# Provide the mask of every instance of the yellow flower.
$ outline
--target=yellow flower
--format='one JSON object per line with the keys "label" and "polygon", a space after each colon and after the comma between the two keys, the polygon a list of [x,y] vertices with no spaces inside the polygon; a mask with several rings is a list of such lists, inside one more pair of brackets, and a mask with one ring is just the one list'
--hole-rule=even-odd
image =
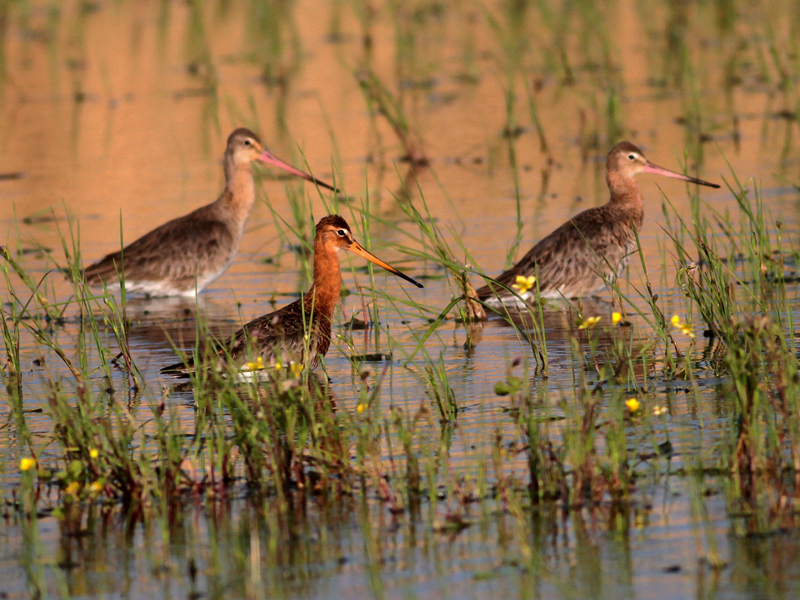
{"label": "yellow flower", "polygon": [[280,370],[283,368],[283,364],[278,360],[276,360],[273,366],[275,370]]}
{"label": "yellow flower", "polygon": [[685,335],[691,338],[695,337],[691,329],[691,325],[687,323],[682,323],[679,315],[674,315],[670,321],[673,326],[679,329]]}
{"label": "yellow flower", "polygon": [[661,415],[666,413],[667,409],[663,406],[655,406],[653,410],[653,414],[656,416],[661,416]]}
{"label": "yellow flower", "polygon": [[359,403],[357,407],[357,411],[360,415],[361,412],[362,414],[365,409],[365,408],[364,404]]}
{"label": "yellow flower", "polygon": [[88,487],[89,493],[96,494],[103,490],[103,484],[99,481],[93,481]]}
{"label": "yellow flower", "polygon": [[613,312],[612,315],[612,323],[613,325],[617,325],[622,319],[622,317],[621,313],[617,312]]}
{"label": "yellow flower", "polygon": [[594,316],[587,318],[579,324],[578,329],[589,329],[593,327],[601,320],[601,316]]}
{"label": "yellow flower", "polygon": [[639,401],[635,398],[631,398],[625,401],[626,406],[631,413],[634,413],[638,411],[641,405]]}
{"label": "yellow flower", "polygon": [[292,361],[291,363],[290,361],[290,370],[293,376],[298,377],[299,377],[303,370],[303,364]]}
{"label": "yellow flower", "polygon": [[20,460],[20,470],[24,472],[29,470],[35,467],[36,463],[35,459],[27,457]]}
{"label": "yellow flower", "polygon": [[78,496],[80,492],[81,486],[80,482],[74,481],[67,485],[65,489],[65,493],[72,496]]}
{"label": "yellow flower", "polygon": [[512,288],[518,290],[520,294],[524,294],[530,290],[534,287],[536,281],[536,277],[532,276],[526,277],[522,275],[518,275],[516,278],[516,283],[512,285]]}
{"label": "yellow flower", "polygon": [[247,362],[245,365],[245,369],[249,371],[260,370],[264,370],[264,364],[263,357],[258,356],[256,360],[251,362]]}
{"label": "yellow flower", "polygon": [[98,458],[99,454],[99,452],[97,449],[93,448],[91,450],[90,448],[89,454],[90,458],[94,459]]}

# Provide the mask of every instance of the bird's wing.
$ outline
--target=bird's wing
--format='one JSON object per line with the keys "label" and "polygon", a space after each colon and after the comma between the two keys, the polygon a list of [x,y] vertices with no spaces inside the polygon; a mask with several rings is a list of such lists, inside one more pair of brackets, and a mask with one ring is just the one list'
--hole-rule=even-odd
{"label": "bird's wing", "polygon": [[562,289],[589,287],[588,283],[595,280],[600,281],[598,273],[617,269],[618,264],[626,253],[627,240],[622,240],[612,218],[605,212],[593,208],[582,212],[541,240],[521,259],[511,268],[495,278],[500,285],[491,283],[477,290],[478,297],[483,300],[497,295],[508,296],[504,288],[510,288],[516,281],[518,275],[528,276],[536,275],[541,293],[546,294]]}
{"label": "bird's wing", "polygon": [[211,218],[205,218],[195,212],[164,224],[131,243],[122,250],[109,254],[83,271],[86,281],[93,285],[118,283],[118,272],[124,267],[125,279],[132,281],[157,281],[170,280],[179,285],[183,282],[187,288],[193,285],[198,271],[207,268],[221,268],[230,258],[231,253],[236,250],[234,235],[225,223]]}
{"label": "bird's wing", "polygon": [[[228,344],[212,349],[212,362],[216,361],[216,367],[221,368],[225,365],[233,365],[242,366],[249,362],[254,362],[260,357],[265,367],[272,365],[279,360],[286,364],[292,361],[299,362],[306,362],[313,367],[318,356],[326,354],[330,341],[330,320],[321,315],[313,313],[305,304],[302,298],[280,309],[252,320],[234,334]],[[194,371],[196,366],[194,359],[190,359],[185,363],[179,363],[163,368],[161,373],[181,375]],[[308,331],[309,341],[305,336]]]}

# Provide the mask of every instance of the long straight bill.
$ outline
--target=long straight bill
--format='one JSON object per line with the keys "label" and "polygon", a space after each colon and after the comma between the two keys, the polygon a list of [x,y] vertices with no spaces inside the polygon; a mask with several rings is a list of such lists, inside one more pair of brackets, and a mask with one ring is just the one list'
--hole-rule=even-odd
{"label": "long straight bill", "polygon": [[347,249],[355,253],[399,277],[413,284],[419,288],[423,288],[424,286],[383,261],[367,251],[357,242],[355,240]]}
{"label": "long straight bill", "polygon": [[339,194],[339,190],[332,186],[324,182],[319,180],[308,174],[279,159],[267,151],[265,151],[259,156],[259,160],[269,165],[277,167],[297,176],[333,191]]}
{"label": "long straight bill", "polygon": [[643,172],[656,174],[664,176],[678,179],[701,185],[702,185],[714,188],[720,188],[719,185],[711,183],[695,178],[684,175],[658,166],[648,161],[646,166]]}

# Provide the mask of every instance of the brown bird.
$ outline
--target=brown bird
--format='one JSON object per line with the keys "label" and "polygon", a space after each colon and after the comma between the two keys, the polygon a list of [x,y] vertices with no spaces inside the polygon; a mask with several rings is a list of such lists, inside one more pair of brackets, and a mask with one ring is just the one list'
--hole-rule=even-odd
{"label": "brown bird", "polygon": [[[624,270],[629,256],[637,247],[635,231],[642,226],[644,214],[643,198],[633,176],[642,173],[657,174],[715,188],[720,186],[668,170],[649,162],[638,148],[629,142],[624,141],[617,144],[608,155],[606,167],[606,181],[612,196],[608,203],[581,212],[541,240],[516,264],[496,278],[497,283],[491,282],[477,290],[478,298],[489,304],[518,301],[508,289],[515,285],[524,301],[535,297],[537,284],[542,298],[573,298],[593,295],[604,287],[607,278],[614,278]],[[536,277],[536,281],[516,283],[518,277]]]}
{"label": "brown bird", "polygon": [[[286,365],[293,362],[315,368],[319,358],[327,353],[330,343],[332,315],[340,297],[341,279],[338,250],[346,249],[359,255],[420,288],[422,285],[368,252],[355,240],[346,221],[338,215],[328,215],[320,220],[316,226],[314,244],[313,285],[304,297],[274,312],[256,318],[235,333],[228,344],[212,349],[210,366],[221,367],[232,364],[251,371],[256,370],[280,363]],[[196,362],[192,358],[186,363],[179,363],[165,367],[161,372],[176,375],[184,375],[194,370]]]}
{"label": "brown bird", "polygon": [[186,215],[170,221],[151,231],[122,249],[107,256],[82,271],[88,284],[95,286],[106,286],[111,289],[118,288],[123,277],[126,291],[143,293],[149,296],[190,296],[199,292],[225,272],[236,255],[246,222],[252,210],[256,198],[251,166],[252,162],[258,160],[289,172],[330,190],[336,189],[280,160],[264,149],[262,142],[256,134],[244,127],[232,132],[228,138],[223,160],[225,188],[217,200]]}

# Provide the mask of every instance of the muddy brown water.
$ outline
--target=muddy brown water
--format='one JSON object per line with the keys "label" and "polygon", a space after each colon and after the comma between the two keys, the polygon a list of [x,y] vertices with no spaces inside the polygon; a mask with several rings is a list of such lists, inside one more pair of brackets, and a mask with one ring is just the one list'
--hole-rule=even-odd
{"label": "muddy brown water", "polygon": [[[504,5],[418,2],[405,5],[307,1],[264,4],[265,20],[259,23],[255,3],[100,2],[25,3],[10,10],[3,36],[0,129],[0,219],[6,226],[5,246],[28,252],[19,259],[36,278],[45,277],[54,297],[69,297],[69,287],[52,268],[63,263],[62,236],[79,226],[83,260],[95,260],[137,236],[216,197],[221,185],[220,158],[228,131],[243,124],[257,130],[275,154],[343,187],[356,208],[372,213],[368,245],[376,254],[426,283],[423,291],[378,272],[374,284],[394,297],[411,299],[432,308],[426,314],[379,299],[383,336],[354,334],[356,352],[394,351],[380,405],[418,408],[425,384],[401,360],[452,296],[440,266],[407,256],[402,248],[420,249],[419,232],[397,203],[409,168],[392,128],[367,104],[356,79],[366,60],[400,97],[430,165],[409,183],[411,202],[426,206],[443,231],[453,230],[487,274],[499,273],[517,233],[517,207],[523,216],[520,253],[576,212],[607,201],[603,171],[608,139],[609,86],[617,86],[622,131],[657,164],[680,170],[687,147],[691,173],[720,184],[736,175],[751,191],[756,185],[789,237],[797,238],[800,171],[794,79],[779,93],[766,57],[770,26],[781,49],[789,46],[792,3],[770,2],[770,11],[744,4],[649,6],[627,0],[602,8],[598,27],[575,15],[565,39],[575,84],[564,85],[556,28],[532,8],[520,33],[525,76],[515,79],[516,174],[509,156],[505,96],[507,57],[489,22],[494,17],[505,25]],[[173,524],[126,526],[125,514],[88,509],[81,533],[70,532],[52,513],[41,516],[34,532],[11,517],[20,459],[13,427],[0,428],[0,486],[7,516],[0,522],[0,598],[22,598],[39,589],[52,596],[95,598],[206,597],[478,598],[489,595],[525,598],[793,598],[800,594],[800,537],[793,528],[756,538],[725,507],[725,478],[706,477],[708,526],[700,529],[690,497],[693,481],[673,475],[700,440],[710,447],[730,422],[715,406],[719,382],[710,376],[693,395],[652,380],[653,398],[670,402],[669,428],[676,455],[666,466],[644,471],[628,511],[605,507],[561,514],[554,508],[511,516],[500,501],[471,509],[469,528],[456,532],[438,526],[451,507],[446,499],[405,515],[392,515],[376,497],[306,505],[289,514],[274,514],[270,497],[191,502]],[[131,349],[153,398],[165,383],[158,370],[175,359],[172,343],[191,348],[197,310],[223,335],[299,293],[309,282],[290,247],[300,241],[278,218],[307,233],[331,200],[308,185],[275,179],[269,169],[260,169],[259,198],[237,258],[228,271],[195,301],[132,301]],[[466,351],[464,327],[449,319],[427,342],[426,351],[435,358],[441,353],[461,412],[450,450],[450,468],[474,478],[498,431],[511,440],[518,434],[495,387],[513,356],[532,357],[511,328],[495,318],[480,329],[474,350]],[[691,214],[686,186],[680,182],[640,176],[647,209],[641,239],[648,270],[667,313],[685,313],[663,229],[662,193],[682,216]],[[550,374],[531,383],[554,411],[574,397],[578,370],[571,343],[574,315],[550,310],[545,320]],[[66,369],[28,337],[21,344],[26,409],[41,408],[46,377],[69,377]],[[324,364],[341,411],[355,411],[359,391],[345,345],[333,347]],[[699,192],[716,211],[737,213],[735,198],[724,188]],[[527,88],[532,92],[550,149],[544,153],[530,118]],[[28,413],[28,424],[43,445],[50,426],[46,411]],[[170,397],[186,428],[193,423],[190,393]],[[644,285],[641,265],[634,259],[624,289],[635,298]],[[57,336],[68,352],[78,328],[70,311]],[[345,287],[370,286],[364,271],[344,268]],[[298,224],[286,200],[290,193],[311,208]],[[338,326],[361,308],[358,293],[346,298]],[[714,570],[704,561],[710,543],[715,545],[726,566]],[[698,103],[702,132],[680,121]],[[611,318],[607,297],[585,310]],[[674,70],[681,52],[693,70],[693,78]],[[508,459],[508,472],[526,472],[522,455]],[[603,46],[607,43],[614,69],[602,73]],[[343,202],[339,210],[355,225],[359,215]],[[11,423],[8,402],[0,403],[0,421]],[[732,29],[723,29],[724,11],[736,13]],[[646,340],[645,322],[633,316],[637,335]],[[275,29],[281,33],[280,53],[271,44]],[[670,48],[671,26],[683,41]],[[581,149],[597,130],[597,147]],[[364,43],[363,22],[369,22],[369,44]]]}

